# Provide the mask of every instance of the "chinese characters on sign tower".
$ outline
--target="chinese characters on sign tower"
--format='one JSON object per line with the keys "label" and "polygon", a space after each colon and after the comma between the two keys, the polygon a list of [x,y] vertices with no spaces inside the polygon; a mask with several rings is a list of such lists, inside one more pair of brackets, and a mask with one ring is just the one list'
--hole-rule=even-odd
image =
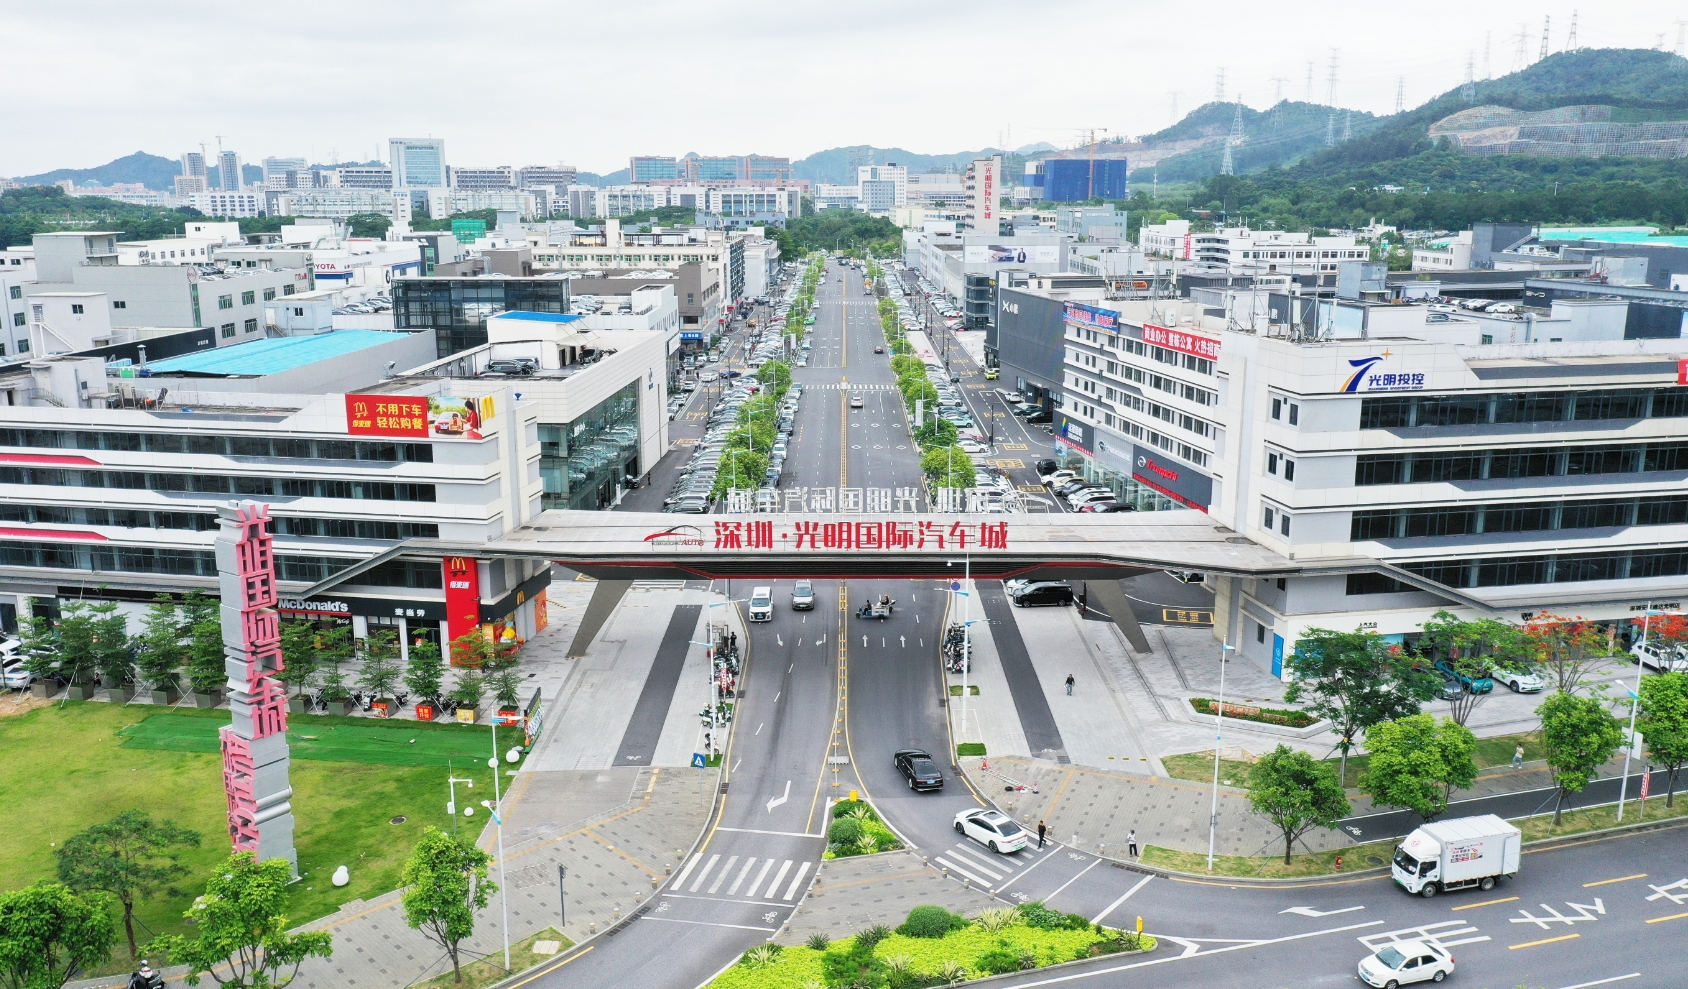
{"label": "chinese characters on sign tower", "polygon": [[246,502],[219,508],[220,529],[215,544],[221,601],[221,619],[232,724],[220,730],[229,832],[234,851],[251,851],[261,860],[284,858],[295,876],[298,872],[293,837],[285,688],[273,677],[283,670],[273,546],[267,505]]}
{"label": "chinese characters on sign tower", "polygon": [[774,521],[717,521],[713,523],[713,549],[741,550],[785,548],[820,550],[895,551],[982,550],[1008,549],[1008,522],[974,523],[931,521],[852,521],[829,522],[782,519],[777,528]]}

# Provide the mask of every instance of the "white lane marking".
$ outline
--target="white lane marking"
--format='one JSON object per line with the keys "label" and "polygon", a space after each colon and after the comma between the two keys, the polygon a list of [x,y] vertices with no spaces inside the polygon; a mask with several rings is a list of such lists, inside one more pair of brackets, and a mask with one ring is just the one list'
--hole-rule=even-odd
{"label": "white lane marking", "polygon": [[744,833],[811,838],[822,838],[827,836],[823,833],[791,832],[782,831],[727,827],[723,826],[714,829],[718,831]]}
{"label": "white lane marking", "polygon": [[649,921],[659,921],[704,926],[750,930],[773,933],[777,928],[744,925],[728,924],[652,916],[646,913],[641,919]]}
{"label": "white lane marking", "polygon": [[1630,973],[1630,974],[1589,982],[1578,984],[1573,986],[1563,987],[1563,989],[1590,989],[1590,987],[1598,986],[1640,977],[1641,973]]}
{"label": "white lane marking", "polygon": [[753,736],[759,736],[760,732],[765,725],[765,723],[759,723],[758,729],[753,734]]}
{"label": "white lane marking", "polygon": [[794,661],[788,668],[788,675],[794,670]]}
{"label": "white lane marking", "polygon": [[774,808],[783,804],[788,801],[791,787],[792,780],[786,782],[784,793],[781,797],[770,799],[767,803],[767,811],[771,813]]}
{"label": "white lane marking", "polygon": [[708,877],[710,872],[715,866],[721,857],[718,853],[712,856],[708,862],[698,874],[697,878],[689,889],[690,892],[697,892]]}
{"label": "white lane marking", "polygon": [[663,893],[662,898],[675,898],[711,902],[756,905],[775,907],[789,906],[787,904],[773,901],[755,900],[729,899],[725,897],[693,896],[685,894]]}
{"label": "white lane marking", "polygon": [[1005,874],[1012,872],[1011,868],[990,862],[980,854],[958,844],[946,853],[952,857],[958,859],[971,866],[978,866],[989,875],[996,877],[996,873],[991,870],[1000,869]]}
{"label": "white lane marking", "polygon": [[739,857],[735,855],[730,858],[722,868],[709,888],[707,892],[711,895],[717,893],[722,884],[726,879],[733,867],[738,861]]}
{"label": "white lane marking", "polygon": [[784,647],[783,638],[778,632],[776,635],[777,645]]}
{"label": "white lane marking", "polygon": [[1063,891],[1074,882],[1100,863],[1101,859],[1097,858],[1092,860],[1090,864],[1086,867],[1044,898],[1046,900],[1051,899]]}
{"label": "white lane marking", "polygon": [[1317,918],[1366,909],[1362,905],[1335,910],[1323,911],[1308,907],[1294,907],[1279,911],[1279,914],[1296,914],[1311,918]]}
{"label": "white lane marking", "polygon": [[755,857],[748,857],[738,876],[732,885],[728,890],[727,896],[736,896],[740,887],[749,873],[752,867],[757,860]]}
{"label": "white lane marking", "polygon": [[678,888],[684,884],[685,880],[701,859],[701,854],[694,854],[683,867],[681,871],[672,884],[673,888]]}
{"label": "white lane marking", "polygon": [[787,890],[782,899],[786,901],[791,901],[797,892],[802,882],[810,867],[811,863],[807,861],[801,863],[797,873]]}
{"label": "white lane marking", "polygon": [[755,898],[757,891],[768,872],[774,863],[774,859],[764,859],[763,865],[761,869],[745,894],[749,898]]}
{"label": "white lane marking", "polygon": [[732,766],[731,772],[736,772],[739,767],[742,763],[742,756]]}
{"label": "white lane marking", "polygon": [[986,888],[990,888],[991,883],[987,880],[973,874],[939,856],[934,858],[934,861],[943,867],[959,874]]}
{"label": "white lane marking", "polygon": [[776,693],[775,703],[777,704],[784,691],[782,691]]}
{"label": "white lane marking", "polygon": [[1145,876],[1125,893],[1092,919],[1092,924],[1098,924],[1114,910],[1120,906],[1154,877],[1151,875]]}
{"label": "white lane marking", "polygon": [[765,896],[773,896],[793,865],[793,860],[786,859],[782,862],[780,867],[764,892]]}

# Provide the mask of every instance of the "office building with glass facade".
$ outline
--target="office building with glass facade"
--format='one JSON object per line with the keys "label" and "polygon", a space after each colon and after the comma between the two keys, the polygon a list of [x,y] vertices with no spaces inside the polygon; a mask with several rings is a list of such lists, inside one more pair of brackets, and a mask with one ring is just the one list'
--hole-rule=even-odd
{"label": "office building with glass facade", "polygon": [[564,314],[569,311],[570,280],[554,277],[524,277],[484,276],[471,278],[403,277],[392,280],[394,329],[434,331],[438,354],[441,358],[488,343],[486,323],[489,318],[510,311]]}

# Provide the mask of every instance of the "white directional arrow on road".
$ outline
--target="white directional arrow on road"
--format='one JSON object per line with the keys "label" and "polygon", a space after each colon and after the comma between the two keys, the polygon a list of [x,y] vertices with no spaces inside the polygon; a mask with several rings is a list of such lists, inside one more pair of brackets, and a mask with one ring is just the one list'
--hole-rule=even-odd
{"label": "white directional arrow on road", "polygon": [[1308,907],[1295,907],[1280,911],[1279,914],[1295,914],[1311,918],[1318,918],[1366,909],[1363,905],[1335,910],[1323,911]]}
{"label": "white directional arrow on road", "polygon": [[784,793],[781,797],[770,799],[767,804],[767,811],[771,813],[774,808],[783,804],[788,801],[791,788],[791,782],[789,779],[786,784]]}
{"label": "white directional arrow on road", "polygon": [[779,646],[783,647],[783,637],[776,632],[776,639]]}
{"label": "white directional arrow on road", "polygon": [[863,647],[866,648],[868,644],[868,637],[865,633],[862,637],[863,639]]}
{"label": "white directional arrow on road", "polygon": [[902,647],[906,648],[906,635],[900,635],[899,638]]}

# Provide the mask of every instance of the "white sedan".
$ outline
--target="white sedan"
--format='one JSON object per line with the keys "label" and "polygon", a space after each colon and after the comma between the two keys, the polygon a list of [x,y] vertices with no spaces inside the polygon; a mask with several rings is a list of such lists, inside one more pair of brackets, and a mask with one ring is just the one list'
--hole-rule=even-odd
{"label": "white sedan", "polygon": [[1423,981],[1441,982],[1454,971],[1454,958],[1447,950],[1431,942],[1422,940],[1404,940],[1389,944],[1359,961],[1358,974],[1364,982],[1379,989],[1393,989],[1402,984]]}
{"label": "white sedan", "polygon": [[1031,837],[1013,820],[995,809],[974,809],[961,812],[956,816],[954,824],[956,831],[989,847],[993,852],[1004,853],[1013,852],[1027,847]]}
{"label": "white sedan", "polygon": [[967,439],[958,439],[954,444],[968,454],[985,454],[989,452],[986,446],[978,442]]}

